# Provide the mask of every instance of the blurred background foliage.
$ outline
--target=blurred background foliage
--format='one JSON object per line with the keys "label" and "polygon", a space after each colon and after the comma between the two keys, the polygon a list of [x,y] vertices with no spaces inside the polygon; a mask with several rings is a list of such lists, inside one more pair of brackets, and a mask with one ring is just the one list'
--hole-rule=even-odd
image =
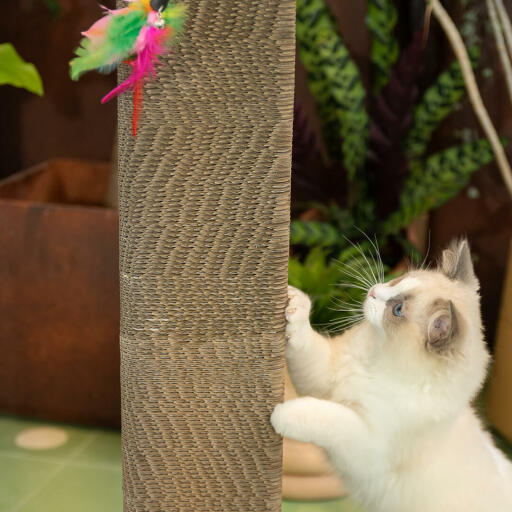
{"label": "blurred background foliage", "polygon": [[[321,141],[317,136],[302,106],[296,101],[293,136],[291,255],[288,281],[311,295],[314,305],[311,322],[325,330],[335,332],[350,323],[371,284],[396,272],[407,258],[418,264],[424,257],[407,239],[406,230],[414,221],[458,194],[467,184],[473,173],[494,159],[488,140],[471,137],[463,143],[434,152],[430,149],[433,136],[440,125],[460,104],[466,93],[459,63],[455,61],[425,86],[423,75],[426,49],[429,43],[427,30],[421,27],[400,45],[397,36],[401,21],[393,0],[368,0],[366,25],[370,38],[370,85],[365,87],[358,67],[337,27],[336,20],[324,0],[297,0],[297,36],[298,56],[307,72],[308,87],[315,100],[316,112],[321,122]],[[481,49],[475,45],[467,48],[474,66],[478,65]],[[377,245],[383,261],[384,276],[378,274]]]}
{"label": "blurred background foliage", "polygon": [[[454,236],[469,235],[482,288],[482,310],[489,340],[493,339],[499,307],[512,224],[512,204],[494,164],[473,169],[491,155],[478,143],[480,130],[467,101],[458,66],[446,39],[434,20],[424,46],[415,43],[414,33],[423,28],[425,0],[367,0],[363,2],[299,1],[297,27],[296,106],[293,159],[291,256],[301,266],[312,248],[322,247],[327,270],[349,245],[344,236],[358,244],[366,239],[354,226],[377,236],[386,267],[396,269],[412,252],[424,250],[413,236],[418,222],[408,220],[431,208],[423,229],[430,232],[432,259]],[[100,98],[116,85],[116,75],[91,74],[78,84],[68,80],[68,66],[79,32],[98,18],[98,3],[87,0],[27,0],[5,3],[0,26],[4,36],[27,62],[34,63],[42,78],[45,94],[42,98],[16,87],[3,87],[0,102],[2,113],[0,145],[0,178],[19,172],[57,157],[76,158],[89,162],[110,162],[115,152],[115,104],[100,105]],[[493,34],[489,26],[485,3],[478,0],[452,0],[443,2],[458,25],[472,56],[485,103],[501,134],[512,133],[512,116]],[[347,315],[325,308],[321,309],[335,320]],[[459,143],[467,144],[459,167]],[[333,283],[348,279],[340,274],[333,276]],[[114,8],[115,0],[104,0],[105,7]],[[305,33],[306,23],[313,24],[313,33]],[[447,187],[440,187],[439,176],[446,181]],[[12,23],[13,19],[24,20],[19,24]]]}
{"label": "blurred background foliage", "polygon": [[36,68],[33,64],[25,62],[11,43],[2,43],[0,46],[0,85],[9,85],[25,89],[40,96],[43,96],[43,86],[41,78]]}

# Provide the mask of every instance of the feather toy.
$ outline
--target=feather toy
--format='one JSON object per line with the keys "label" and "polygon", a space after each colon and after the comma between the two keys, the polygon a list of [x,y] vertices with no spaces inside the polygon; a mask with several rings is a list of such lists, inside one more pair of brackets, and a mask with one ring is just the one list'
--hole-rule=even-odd
{"label": "feather toy", "polygon": [[145,82],[155,77],[156,67],[160,62],[159,58],[168,50],[170,45],[181,32],[185,21],[186,7],[181,4],[169,4],[169,0],[127,0],[127,7],[111,10],[104,8],[105,15],[84,32],[79,48],[75,52],[76,56],[70,63],[70,73],[73,80],[79,79],[82,74],[95,69],[104,73],[112,72],[123,61],[131,66],[131,72],[127,79],[101,99],[103,103],[127,91],[132,91],[134,100],[133,108],[132,131],[135,137],[137,132],[138,120],[142,109],[143,87]]}

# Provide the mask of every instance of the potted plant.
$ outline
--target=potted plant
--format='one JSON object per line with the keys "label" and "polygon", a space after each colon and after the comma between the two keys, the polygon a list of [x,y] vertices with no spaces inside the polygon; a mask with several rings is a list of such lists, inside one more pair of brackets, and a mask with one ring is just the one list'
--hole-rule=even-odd
{"label": "potted plant", "polygon": [[[414,35],[410,43],[400,52],[394,34],[397,14],[392,0],[369,0],[368,5],[367,25],[372,38],[370,58],[373,71],[371,92],[365,90],[357,67],[336,27],[334,19],[323,0],[299,0],[297,4],[297,39],[300,59],[308,71],[309,87],[315,99],[324,134],[325,156],[320,152],[309,122],[298,104],[295,110],[292,185],[292,205],[290,283],[313,295],[314,300],[313,323],[322,324],[347,317],[344,312],[326,312],[330,295],[341,300],[360,298],[363,292],[329,286],[325,283],[351,279],[335,262],[351,260],[361,250],[359,258],[371,266],[377,245],[386,271],[395,268],[405,256],[421,262],[420,255],[408,238],[407,228],[420,217],[443,204],[462,190],[474,172],[493,160],[493,152],[487,139],[468,141],[432,154],[428,149],[435,130],[463,99],[466,92],[459,62],[455,61],[422,92],[419,87],[425,35],[421,32]],[[480,53],[478,48],[469,48],[475,67]],[[310,278],[313,267],[320,278]]]}
{"label": "potted plant", "polygon": [[[289,283],[309,293],[313,303],[311,323],[326,332],[337,333],[360,319],[360,307],[370,283],[385,279],[398,270],[406,257],[421,263],[422,256],[411,241],[411,225],[431,210],[438,207],[461,191],[473,173],[495,158],[487,139],[474,140],[434,153],[430,152],[430,141],[436,129],[463,99],[466,91],[460,64],[456,60],[424,90],[420,92],[419,82],[425,48],[426,34],[419,30],[401,52],[394,34],[398,16],[392,0],[369,0],[366,22],[371,36],[370,58],[372,70],[371,87],[365,89],[357,66],[337,29],[335,20],[323,0],[297,0],[297,40],[299,56],[308,73],[308,82],[322,126],[323,140],[319,145],[301,106],[296,104],[293,145],[291,255],[289,266]],[[284,460],[300,458],[291,451],[311,450],[285,444]],[[475,47],[468,49],[475,67],[478,61],[479,49]],[[295,469],[295,474],[319,476],[317,470]]]}

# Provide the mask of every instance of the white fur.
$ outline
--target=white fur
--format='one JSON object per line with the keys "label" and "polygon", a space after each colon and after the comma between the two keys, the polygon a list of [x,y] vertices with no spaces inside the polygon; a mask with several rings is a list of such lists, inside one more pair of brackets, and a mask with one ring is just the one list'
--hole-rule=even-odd
{"label": "white fur", "polygon": [[[277,432],[292,439],[314,443],[323,448],[344,479],[355,500],[363,504],[368,512],[512,512],[512,466],[495,446],[469,405],[485,379],[488,357],[483,340],[477,289],[449,280],[439,272],[420,271],[394,285],[377,285],[374,297],[367,297],[364,310],[367,320],[332,340],[314,331],[309,324],[310,302],[308,296],[290,287],[287,314],[287,362],[292,379],[299,393],[306,396],[277,405],[270,421]],[[415,315],[421,315],[428,301],[437,295],[449,298],[460,313],[462,339],[453,354],[444,357],[425,350],[420,322],[411,322],[391,335],[383,327],[384,302],[398,294],[408,292],[417,294]]]}
{"label": "white fur", "polygon": [[368,321],[378,327],[382,327],[382,319],[385,308],[386,301],[399,294],[404,294],[419,286],[420,282],[417,278],[409,277],[404,279],[394,287],[384,284],[378,284],[373,287],[375,295],[375,300],[369,300],[365,302],[364,307],[365,315]]}

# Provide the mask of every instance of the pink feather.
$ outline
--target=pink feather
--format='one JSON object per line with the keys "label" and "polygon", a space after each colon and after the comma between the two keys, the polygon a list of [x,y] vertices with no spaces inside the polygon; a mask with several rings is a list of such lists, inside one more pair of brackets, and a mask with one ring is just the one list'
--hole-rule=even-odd
{"label": "pink feather", "polygon": [[113,16],[125,14],[131,10],[128,8],[124,8],[112,10],[102,6],[104,13],[103,17],[96,21],[87,31],[83,31],[82,35],[93,41],[97,39],[104,39],[110,22]]}
{"label": "pink feather", "polygon": [[166,49],[164,43],[169,34],[168,29],[161,29],[151,26],[145,26],[141,31],[137,40],[136,45],[138,53],[134,60],[129,62],[132,67],[132,71],[127,79],[109,93],[102,99],[102,103],[106,103],[113,98],[127,91],[136,89],[138,84],[145,81],[155,74],[155,65],[159,63],[159,56],[163,54]]}

